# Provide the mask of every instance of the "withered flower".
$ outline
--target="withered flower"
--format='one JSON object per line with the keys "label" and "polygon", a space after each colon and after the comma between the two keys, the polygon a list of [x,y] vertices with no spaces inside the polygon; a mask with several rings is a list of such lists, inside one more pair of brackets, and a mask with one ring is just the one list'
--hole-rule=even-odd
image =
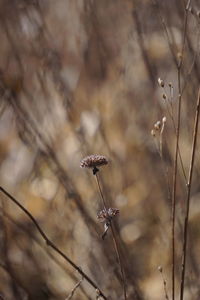
{"label": "withered flower", "polygon": [[92,168],[93,170],[93,172],[95,175],[98,170],[97,167],[104,166],[102,165],[106,165],[108,164],[108,160],[105,156],[101,155],[93,154],[95,155],[92,155],[88,156],[81,160],[80,165],[81,168]]}
{"label": "withered flower", "polygon": [[105,209],[104,207],[104,209],[100,211],[97,215],[97,218],[101,221],[99,222],[104,222],[104,232],[102,236],[102,239],[104,239],[106,235],[111,224],[112,218],[116,216],[119,212],[119,209],[115,208],[111,208]]}
{"label": "withered flower", "polygon": [[160,87],[164,88],[165,84],[163,80],[160,78],[158,78],[158,83]]}
{"label": "withered flower", "polygon": [[107,209],[104,209],[100,211],[97,215],[97,218],[100,219],[100,222],[109,221],[115,216],[119,213],[119,209],[115,208],[111,208]]}

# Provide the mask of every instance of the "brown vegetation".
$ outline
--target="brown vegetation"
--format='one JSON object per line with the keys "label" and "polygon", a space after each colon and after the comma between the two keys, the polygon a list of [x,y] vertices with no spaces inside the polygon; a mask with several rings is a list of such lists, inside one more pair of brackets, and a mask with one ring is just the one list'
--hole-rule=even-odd
{"label": "brown vegetation", "polygon": [[[200,6],[198,1],[116,0],[0,0],[0,200],[0,299],[11,300],[71,299],[75,300],[102,299],[158,300],[163,299],[200,300],[199,280],[200,272],[199,250],[200,246],[199,233],[200,200],[199,173],[200,169],[198,131],[200,71]],[[86,157],[82,165],[93,169],[80,169],[80,161]],[[100,153],[89,161],[87,155]]]}

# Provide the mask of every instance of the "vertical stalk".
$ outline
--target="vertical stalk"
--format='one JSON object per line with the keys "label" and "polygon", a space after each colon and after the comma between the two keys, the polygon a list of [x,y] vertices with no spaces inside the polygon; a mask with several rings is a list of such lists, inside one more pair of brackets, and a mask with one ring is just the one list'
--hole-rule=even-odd
{"label": "vertical stalk", "polygon": [[110,227],[111,227],[112,236],[115,248],[115,249],[117,256],[120,268],[122,278],[123,286],[124,299],[126,300],[127,299],[126,290],[126,282],[124,270],[122,264],[119,248],[117,241],[117,240],[114,230],[112,223],[111,223]]}
{"label": "vertical stalk", "polygon": [[173,181],[172,200],[172,211],[171,215],[172,221],[172,264],[172,300],[176,299],[175,298],[175,229],[176,209],[176,196],[177,182],[177,178],[178,158],[178,154],[180,130],[180,124],[181,104],[181,94],[179,94],[178,105],[177,125],[176,132],[176,137],[175,156],[174,162]]}
{"label": "vertical stalk", "polygon": [[172,300],[175,300],[175,230],[176,210],[176,200],[177,180],[178,160],[179,144],[180,128],[181,106],[182,99],[181,82],[181,73],[183,62],[183,57],[185,48],[186,38],[187,29],[188,17],[188,9],[190,5],[190,0],[188,0],[185,9],[184,27],[183,30],[183,40],[182,47],[178,64],[177,69],[178,75],[177,73],[178,79],[178,106],[177,119],[176,138],[175,155],[174,162],[173,181],[172,202]]}
{"label": "vertical stalk", "polygon": [[[119,247],[116,236],[114,230],[112,222],[111,221],[110,225],[112,236],[113,241],[116,253],[118,260],[118,261],[120,268],[121,275],[122,279],[123,287],[124,300],[127,300],[126,289],[126,282],[125,275],[124,271],[121,257]],[[104,197],[103,194],[101,187],[99,178],[98,173],[98,171],[92,173],[95,175],[98,188],[101,199],[105,210],[107,210],[106,202]]]}
{"label": "vertical stalk", "polygon": [[99,177],[97,172],[99,171],[97,171],[95,174],[95,176],[98,188],[100,194],[100,198],[101,198],[104,209],[107,209],[106,203],[103,195],[102,189],[101,189]]}
{"label": "vertical stalk", "polygon": [[185,275],[186,267],[187,244],[188,236],[188,224],[189,218],[190,202],[191,188],[193,173],[194,162],[195,156],[198,128],[199,119],[200,101],[200,87],[199,87],[197,103],[196,107],[196,111],[194,124],[193,135],[193,140],[191,154],[190,165],[188,178],[187,187],[187,191],[186,210],[184,222],[184,234],[183,241],[182,262],[181,283],[180,290],[180,300],[183,300],[184,292]]}

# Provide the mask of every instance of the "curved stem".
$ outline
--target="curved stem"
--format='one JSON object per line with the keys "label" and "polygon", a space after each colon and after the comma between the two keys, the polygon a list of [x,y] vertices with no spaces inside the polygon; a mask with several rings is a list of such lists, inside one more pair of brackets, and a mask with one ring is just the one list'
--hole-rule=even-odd
{"label": "curved stem", "polygon": [[28,210],[21,204],[10,194],[2,187],[0,185],[0,191],[3,193],[13,202],[29,217],[48,246],[49,246],[56,252],[66,260],[73,268],[77,270],[79,274],[81,274],[84,279],[94,288],[98,291],[102,298],[106,300],[107,298],[103,293],[93,281],[86,273],[82,271],[80,267],[79,267],[65,254],[49,239],[36,220]]}

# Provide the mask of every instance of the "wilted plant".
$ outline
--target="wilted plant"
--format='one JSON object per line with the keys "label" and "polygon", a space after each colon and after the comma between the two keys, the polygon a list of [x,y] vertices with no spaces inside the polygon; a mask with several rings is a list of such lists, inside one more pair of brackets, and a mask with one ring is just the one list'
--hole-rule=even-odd
{"label": "wilted plant", "polygon": [[108,209],[107,204],[102,191],[99,178],[98,173],[100,170],[99,168],[104,165],[108,165],[108,160],[105,156],[101,155],[95,155],[97,154],[88,156],[81,160],[80,167],[83,168],[91,168],[94,176],[95,176],[97,185],[99,190],[101,201],[102,199],[103,209],[97,214],[97,218],[102,222],[104,222],[104,232],[102,236],[102,239],[104,239],[107,233],[109,228],[111,228],[111,231],[115,249],[119,264],[122,278],[124,299],[126,300],[127,298],[126,285],[125,275],[119,248],[117,241],[117,240],[112,222],[113,218],[119,213],[119,210],[115,208],[109,208]]}

